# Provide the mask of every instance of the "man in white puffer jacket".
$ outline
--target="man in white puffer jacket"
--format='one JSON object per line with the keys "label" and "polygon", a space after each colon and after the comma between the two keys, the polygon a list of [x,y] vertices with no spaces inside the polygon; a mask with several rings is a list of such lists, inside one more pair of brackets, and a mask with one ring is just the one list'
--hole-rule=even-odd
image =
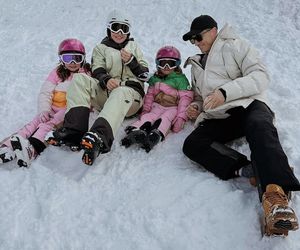
{"label": "man in white puffer jacket", "polygon": [[[287,234],[289,230],[298,230],[298,220],[293,210],[288,206],[287,193],[293,190],[300,190],[300,184],[289,166],[288,161],[279,141],[277,131],[273,123],[274,114],[267,105],[264,93],[269,84],[269,76],[256,50],[244,40],[238,37],[227,23],[219,32],[216,21],[208,15],[201,15],[193,20],[190,31],[183,36],[184,41],[188,40],[200,49],[203,54],[198,54],[187,59],[185,66],[192,65],[191,78],[193,89],[195,93],[195,100],[187,110],[187,115],[192,119],[196,120],[195,125],[196,129],[186,138],[183,147],[184,154],[223,180],[227,180],[236,177],[239,169],[251,164],[254,171],[265,214],[266,231],[267,235],[276,234]],[[251,151],[251,161],[244,155],[228,147],[226,143],[245,135]]]}

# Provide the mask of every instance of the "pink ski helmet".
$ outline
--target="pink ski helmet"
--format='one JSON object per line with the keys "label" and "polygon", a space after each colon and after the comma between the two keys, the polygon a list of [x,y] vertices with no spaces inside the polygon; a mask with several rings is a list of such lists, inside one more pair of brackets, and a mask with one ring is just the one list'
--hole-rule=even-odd
{"label": "pink ski helmet", "polygon": [[60,55],[64,52],[77,52],[82,54],[85,55],[85,48],[82,42],[77,39],[71,38],[67,39],[66,39],[61,42],[58,48],[58,54]]}
{"label": "pink ski helmet", "polygon": [[156,56],[156,60],[162,59],[163,58],[167,58],[174,59],[180,61],[181,61],[181,56],[179,50],[173,46],[165,46],[161,48],[160,48],[157,53]]}

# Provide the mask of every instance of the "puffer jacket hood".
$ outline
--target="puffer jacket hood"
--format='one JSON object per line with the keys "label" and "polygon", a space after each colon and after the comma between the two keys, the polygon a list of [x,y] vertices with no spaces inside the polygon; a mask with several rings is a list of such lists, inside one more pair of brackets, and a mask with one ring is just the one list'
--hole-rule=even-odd
{"label": "puffer jacket hood", "polygon": [[239,39],[239,36],[238,36],[233,28],[227,24],[226,24],[223,29],[219,32],[218,37],[221,39]]}

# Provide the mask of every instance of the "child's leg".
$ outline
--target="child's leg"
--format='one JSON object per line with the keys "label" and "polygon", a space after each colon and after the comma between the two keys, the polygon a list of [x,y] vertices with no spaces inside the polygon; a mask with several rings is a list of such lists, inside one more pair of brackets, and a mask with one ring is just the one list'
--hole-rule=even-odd
{"label": "child's leg", "polygon": [[20,167],[28,167],[38,154],[40,154],[46,147],[44,140],[47,133],[51,131],[55,125],[60,124],[65,110],[61,110],[55,113],[53,111],[52,118],[48,122],[44,123],[40,123],[40,121],[36,119],[34,125],[38,124],[37,129],[29,136],[27,136],[28,129],[21,132],[25,132],[26,137],[21,135],[25,133],[20,133],[11,137],[10,142],[11,140],[12,147],[15,153],[17,158],[17,162]]}
{"label": "child's leg", "polygon": [[133,126],[139,128],[141,126],[146,122],[148,121],[152,123],[160,117],[160,116],[163,112],[162,106],[156,103],[153,103],[151,111],[148,113],[147,113],[140,117],[140,120],[137,121],[130,126]]}
{"label": "child's leg", "polygon": [[164,111],[160,116],[161,120],[161,122],[158,128],[158,129],[164,136],[165,137],[169,131],[171,127],[172,123],[172,122],[175,118],[177,113],[177,107],[175,106],[173,107],[163,107]]}
{"label": "child's leg", "polygon": [[37,129],[32,136],[28,138],[31,144],[33,145],[39,155],[45,148],[45,138],[48,133],[53,130],[54,127],[59,125],[63,122],[63,118],[65,113],[65,109],[62,109],[53,114],[53,116],[48,122],[44,123],[40,123]]}
{"label": "child's leg", "polygon": [[158,120],[156,120],[152,126],[152,130],[151,131],[148,135],[147,139],[143,145],[142,147],[147,151],[145,152],[150,152],[154,146],[164,139],[168,132],[171,126],[172,122],[175,118],[177,114],[177,108],[176,106],[172,107],[163,107],[159,105],[159,109],[161,110],[161,114]]}
{"label": "child's leg", "polygon": [[37,140],[37,143],[33,143],[35,140],[32,141],[32,135],[37,132],[41,123],[40,118],[39,116],[36,116],[31,122],[27,124],[21,129],[15,135],[11,136],[10,140],[11,146],[14,152],[17,159],[17,164],[21,167],[29,167],[31,163],[41,151],[43,151],[45,147],[44,143]]}
{"label": "child's leg", "polygon": [[[18,134],[25,138],[27,138],[33,134],[37,129],[40,122],[39,116],[35,116],[33,120],[20,129],[14,134]],[[3,145],[12,149],[11,142],[10,143],[10,138],[11,136],[7,137],[9,138],[4,139],[1,143],[0,148]]]}
{"label": "child's leg", "polygon": [[63,122],[63,118],[65,113],[65,109],[61,110],[60,110],[55,113],[53,112],[52,118],[48,121],[44,123],[40,123],[37,128],[37,130],[32,134],[32,138],[33,137],[43,142],[44,142],[46,136],[48,132],[50,132],[54,127],[59,125]]}
{"label": "child's leg", "polygon": [[21,135],[23,138],[27,138],[33,134],[37,129],[40,123],[40,119],[38,114],[37,116],[35,116],[33,120],[24,126],[24,127],[19,130],[18,130],[17,134]]}

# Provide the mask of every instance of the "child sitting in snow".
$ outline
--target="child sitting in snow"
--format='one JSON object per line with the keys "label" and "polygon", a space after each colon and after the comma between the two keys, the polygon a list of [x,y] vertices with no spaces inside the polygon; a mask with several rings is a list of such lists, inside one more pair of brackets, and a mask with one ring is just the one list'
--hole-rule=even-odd
{"label": "child sitting in snow", "polygon": [[44,150],[46,146],[45,142],[45,136],[55,127],[59,126],[63,121],[66,108],[66,91],[72,79],[74,73],[84,73],[89,74],[90,70],[90,65],[85,62],[85,49],[83,44],[77,39],[66,39],[61,42],[58,49],[60,64],[53,70],[51,72],[41,88],[38,100],[38,108],[39,114],[29,123],[9,138],[3,141],[0,146],[0,163],[5,163],[17,158],[17,162],[20,167],[28,167],[33,159]]}
{"label": "child sitting in snow", "polygon": [[125,129],[127,136],[121,140],[121,144],[127,147],[135,143],[139,144],[148,152],[157,144],[164,139],[171,128],[173,132],[179,132],[183,127],[188,118],[186,115],[186,109],[193,100],[193,93],[190,89],[190,86],[188,80],[180,68],[181,59],[180,52],[174,46],[164,46],[158,50],[156,57],[157,72],[149,79],[149,87],[144,100],[143,110],[140,119]]}

